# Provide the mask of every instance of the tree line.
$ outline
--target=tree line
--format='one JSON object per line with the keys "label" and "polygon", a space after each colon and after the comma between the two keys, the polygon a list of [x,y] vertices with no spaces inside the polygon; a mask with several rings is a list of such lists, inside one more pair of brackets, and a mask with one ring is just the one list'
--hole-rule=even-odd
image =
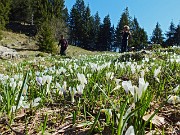
{"label": "tree line", "polygon": [[[0,0],[0,29],[3,30],[9,22],[20,22],[22,23],[36,26],[37,32],[37,39],[40,51],[50,52],[54,52],[57,48],[56,47],[56,42],[62,33],[68,39],[70,44],[86,49],[90,50],[101,51],[114,51],[121,46],[121,33],[124,25],[129,25],[132,35],[129,42],[129,46],[134,48],[137,50],[144,48],[148,45],[148,37],[146,31],[140,25],[137,18],[129,16],[128,6],[120,16],[119,23],[115,27],[111,22],[110,15],[105,16],[102,21],[97,11],[94,16],[93,14],[92,16],[90,6],[85,4],[84,0],[77,0],[69,11],[65,6],[65,0],[38,0],[34,1],[30,0]],[[175,45],[180,46],[180,23],[176,26],[172,21],[168,30],[165,34],[166,38],[164,37],[159,23],[157,22],[156,26],[153,31],[150,41],[154,44],[159,44],[165,46],[170,46]]]}

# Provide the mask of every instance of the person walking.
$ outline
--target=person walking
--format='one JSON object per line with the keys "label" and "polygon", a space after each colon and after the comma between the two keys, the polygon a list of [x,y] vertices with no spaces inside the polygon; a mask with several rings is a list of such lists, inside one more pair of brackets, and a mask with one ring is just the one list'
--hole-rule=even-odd
{"label": "person walking", "polygon": [[61,45],[60,51],[60,55],[66,55],[66,50],[68,46],[68,41],[63,37],[65,36],[61,35],[60,38],[58,45],[59,47]]}
{"label": "person walking", "polygon": [[126,24],[123,28],[123,32],[121,32],[122,36],[122,42],[121,51],[122,53],[127,51],[128,41],[129,37],[131,36],[131,32],[130,32],[128,24],[127,26]]}

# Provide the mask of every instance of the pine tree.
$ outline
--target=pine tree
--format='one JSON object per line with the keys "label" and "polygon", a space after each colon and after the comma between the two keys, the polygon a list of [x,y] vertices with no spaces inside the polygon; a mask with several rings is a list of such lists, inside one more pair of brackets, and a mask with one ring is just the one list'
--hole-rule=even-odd
{"label": "pine tree", "polygon": [[76,2],[73,6],[70,13],[70,21],[69,25],[70,29],[70,34],[71,42],[75,45],[79,46],[80,47],[84,47],[83,38],[85,37],[83,36],[85,29],[84,30],[85,22],[84,24],[85,11],[86,7],[84,3],[84,0],[76,0]]}
{"label": "pine tree", "polygon": [[94,42],[95,44],[94,49],[96,50],[99,48],[97,48],[99,41],[98,40],[98,36],[100,31],[101,21],[101,17],[100,19],[99,14],[97,11],[96,14],[94,16],[94,24],[93,22],[94,26],[93,24],[94,34]]}
{"label": "pine tree", "polygon": [[122,41],[121,35],[122,37],[121,33],[123,29],[124,25],[130,25],[131,24],[131,20],[129,15],[128,6],[122,14],[120,20],[117,25],[115,32],[116,37],[115,41],[115,45],[118,47],[122,46],[121,45],[121,39]]}
{"label": "pine tree", "polygon": [[94,29],[93,24],[94,26],[94,19],[92,15],[91,17],[91,12],[89,6],[87,6],[84,13],[83,18],[82,30],[84,31],[82,35],[83,39],[82,37],[83,41],[82,39],[83,44],[83,48],[90,50],[92,50],[94,45],[94,38],[95,38],[94,36],[95,32],[94,34]]}
{"label": "pine tree", "polygon": [[169,30],[166,34],[167,39],[165,43],[167,46],[171,46],[175,45],[175,36],[174,38],[176,30],[176,29],[174,24],[172,20],[169,28]]}
{"label": "pine tree", "polygon": [[55,40],[54,39],[52,30],[49,24],[49,22],[44,22],[41,27],[40,32],[39,30],[39,35],[38,40],[39,50],[44,52],[51,53],[55,52],[55,43],[54,45]]}
{"label": "pine tree", "polygon": [[3,29],[8,22],[9,20],[9,15],[11,3],[11,0],[1,0],[0,3],[0,29]]}
{"label": "pine tree", "polygon": [[138,21],[136,20],[138,19],[134,17],[133,21],[132,22],[132,27],[131,25],[132,29],[131,27],[132,37],[130,39],[130,46],[135,47],[136,51],[137,50],[144,48],[147,44],[148,37],[146,32],[145,32],[143,28],[140,27]]}
{"label": "pine tree", "polygon": [[163,36],[162,31],[160,27],[160,24],[157,22],[155,29],[153,31],[152,35],[151,40],[154,44],[158,44],[162,45],[164,37]]}
{"label": "pine tree", "polygon": [[70,42],[68,43],[75,45],[75,47],[78,43],[78,38],[76,36],[76,30],[77,32],[76,23],[76,16],[77,10],[73,7],[71,10],[69,20],[69,24],[70,36],[69,34],[70,38]]}
{"label": "pine tree", "polygon": [[175,44],[176,46],[180,46],[180,24],[179,24],[176,29],[175,32],[174,38],[175,40]]}
{"label": "pine tree", "polygon": [[32,12],[33,12],[32,9],[32,1],[30,0],[12,0],[12,2],[10,14],[10,20],[13,21],[17,21],[30,23],[31,22]]}
{"label": "pine tree", "polygon": [[110,16],[108,15],[106,16],[105,17],[103,21],[103,23],[100,28],[99,39],[98,37],[99,41],[98,46],[98,50],[103,51],[110,51],[110,49],[112,44],[112,40],[111,25]]}
{"label": "pine tree", "polygon": [[117,47],[116,49],[115,42],[115,30],[114,25],[112,26],[110,32],[111,30],[111,42],[110,51],[116,51]]}
{"label": "pine tree", "polygon": [[38,33],[39,37],[38,42],[40,49],[40,50],[48,52],[54,52],[55,45],[54,43],[56,38],[57,41],[62,33],[66,38],[67,36],[68,30],[67,26],[65,22],[65,9],[64,0],[38,0],[33,2],[34,7],[33,5],[34,10],[34,14],[35,22],[38,27],[39,31]]}

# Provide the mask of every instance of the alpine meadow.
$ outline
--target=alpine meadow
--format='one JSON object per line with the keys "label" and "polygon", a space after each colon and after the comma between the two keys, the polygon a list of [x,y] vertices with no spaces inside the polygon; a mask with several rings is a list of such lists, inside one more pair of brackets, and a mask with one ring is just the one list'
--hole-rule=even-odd
{"label": "alpine meadow", "polygon": [[[137,18],[130,15],[129,8],[125,7],[116,26],[111,22],[111,17],[108,13],[102,20],[98,11],[92,16],[90,5],[86,5],[84,0],[76,0],[70,10],[65,4],[65,0],[1,0],[0,3],[0,135],[180,135],[180,24],[175,24],[171,21],[169,28],[164,34],[158,21],[153,29],[151,37],[149,37],[144,27],[141,26]],[[62,53],[64,41],[66,46]]]}

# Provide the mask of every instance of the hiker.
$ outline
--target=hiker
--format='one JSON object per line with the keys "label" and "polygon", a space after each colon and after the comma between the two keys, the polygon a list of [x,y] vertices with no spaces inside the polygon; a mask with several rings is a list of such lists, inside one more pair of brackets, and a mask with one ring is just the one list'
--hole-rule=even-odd
{"label": "hiker", "polygon": [[128,24],[127,26],[126,24],[123,29],[123,32],[121,32],[122,36],[122,42],[121,51],[122,53],[127,51],[128,41],[128,40],[131,35],[129,28]]}
{"label": "hiker", "polygon": [[62,55],[66,55],[66,50],[68,46],[68,41],[63,37],[65,36],[61,35],[60,38],[58,45],[58,46],[61,45],[60,54]]}

